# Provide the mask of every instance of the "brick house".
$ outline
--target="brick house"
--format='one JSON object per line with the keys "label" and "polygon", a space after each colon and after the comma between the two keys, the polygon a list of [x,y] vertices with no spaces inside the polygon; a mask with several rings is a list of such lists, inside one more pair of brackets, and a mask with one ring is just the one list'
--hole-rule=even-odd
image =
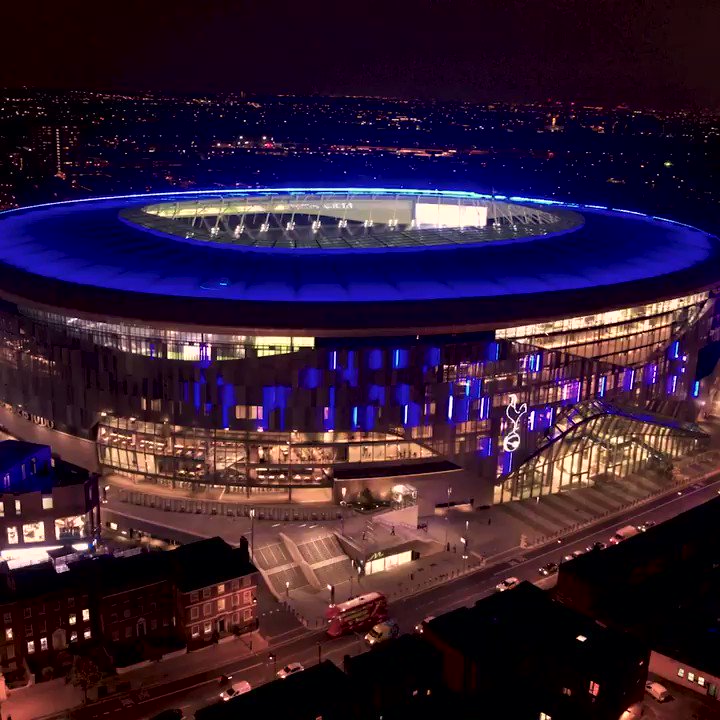
{"label": "brick house", "polygon": [[250,561],[247,543],[243,537],[240,548],[233,548],[220,538],[215,537],[180,547],[171,553],[175,571],[175,579],[178,627],[185,637],[189,647],[198,646],[235,632],[249,632],[258,628],[257,606],[257,590],[259,574]]}

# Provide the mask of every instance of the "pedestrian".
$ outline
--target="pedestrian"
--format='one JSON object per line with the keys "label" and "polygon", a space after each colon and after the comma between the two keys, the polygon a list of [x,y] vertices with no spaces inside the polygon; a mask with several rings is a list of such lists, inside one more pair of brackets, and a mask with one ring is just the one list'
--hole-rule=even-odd
{"label": "pedestrian", "polygon": [[456,545],[453,545],[453,552],[456,553]]}
{"label": "pedestrian", "polygon": [[395,529],[394,524],[391,529],[391,533],[389,533],[393,536],[395,536]]}
{"label": "pedestrian", "polygon": [[490,517],[488,517],[488,525],[491,525],[492,522],[492,518]]}

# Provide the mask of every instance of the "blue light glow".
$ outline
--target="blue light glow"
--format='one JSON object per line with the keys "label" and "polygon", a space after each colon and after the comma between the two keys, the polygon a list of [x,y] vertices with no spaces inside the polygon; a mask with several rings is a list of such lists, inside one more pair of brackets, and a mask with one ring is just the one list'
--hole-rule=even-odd
{"label": "blue light glow", "polygon": [[700,381],[695,381],[693,384],[692,393],[692,397],[697,397],[699,396],[700,388]]}
{"label": "blue light glow", "polygon": [[675,341],[672,345],[670,355],[672,359],[678,359],[679,357],[680,347],[680,343],[679,341]]}
{"label": "blue light glow", "polygon": [[358,406],[353,406],[352,411],[352,422],[353,428],[357,428],[358,426]]}
{"label": "blue light glow", "polygon": [[454,399],[453,395],[450,395],[448,399],[448,403],[447,416],[448,420],[452,421],[453,415],[454,403]]}
{"label": "blue light glow", "polygon": [[600,376],[598,384],[598,396],[602,398],[605,395],[607,378],[604,376]]}
{"label": "blue light glow", "polygon": [[536,412],[537,411],[533,410],[529,413],[528,418],[528,427],[531,431],[535,429],[535,424]]}
{"label": "blue light glow", "polygon": [[330,354],[330,369],[333,370],[337,370],[337,351],[332,350]]}

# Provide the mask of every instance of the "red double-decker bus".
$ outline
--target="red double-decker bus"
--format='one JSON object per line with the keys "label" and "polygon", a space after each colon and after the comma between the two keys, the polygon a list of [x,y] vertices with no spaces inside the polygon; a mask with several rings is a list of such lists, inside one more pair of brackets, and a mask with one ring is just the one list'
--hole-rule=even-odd
{"label": "red double-decker bus", "polygon": [[382,594],[377,592],[372,592],[329,607],[326,613],[328,624],[327,632],[332,638],[348,633],[365,631],[388,618],[387,598]]}

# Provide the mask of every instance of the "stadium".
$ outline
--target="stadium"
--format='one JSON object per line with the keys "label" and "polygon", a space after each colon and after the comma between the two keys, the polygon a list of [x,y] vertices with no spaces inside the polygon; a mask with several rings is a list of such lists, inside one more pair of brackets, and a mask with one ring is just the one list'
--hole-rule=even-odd
{"label": "stadium", "polygon": [[340,502],[368,487],[382,497],[404,476],[436,503],[451,493],[446,483],[433,481],[450,468],[463,471],[462,493],[478,504],[504,503],[580,487],[607,476],[624,477],[646,464],[662,464],[703,447],[707,437],[695,422],[706,384],[697,368],[698,354],[712,339],[720,250],[718,238],[679,222],[605,207],[464,192],[345,188],[214,191],[101,198],[25,208],[0,214],[0,424],[16,437],[50,444],[65,460],[143,485],[181,491],[218,488],[252,502],[278,500]]}

